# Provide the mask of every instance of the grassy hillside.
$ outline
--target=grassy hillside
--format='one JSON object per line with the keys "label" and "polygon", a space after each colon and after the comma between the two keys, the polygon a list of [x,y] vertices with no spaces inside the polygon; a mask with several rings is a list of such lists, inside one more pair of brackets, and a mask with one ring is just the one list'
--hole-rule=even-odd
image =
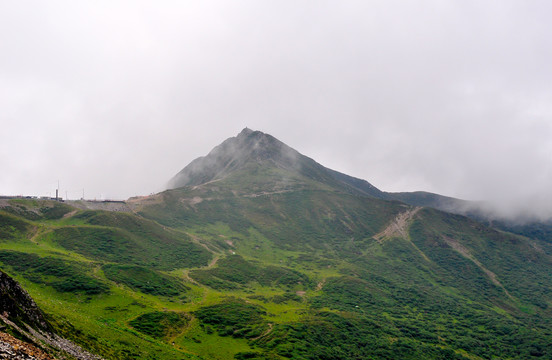
{"label": "grassy hillside", "polygon": [[497,231],[461,216],[319,188],[247,193],[237,191],[231,182],[217,182],[194,188],[172,190],[132,205],[140,214],[79,210],[65,207],[54,217],[45,216],[40,208],[56,208],[55,204],[14,202],[0,210],[0,267],[22,283],[35,299],[57,331],[108,359],[483,359],[551,359],[552,249],[549,243]]}

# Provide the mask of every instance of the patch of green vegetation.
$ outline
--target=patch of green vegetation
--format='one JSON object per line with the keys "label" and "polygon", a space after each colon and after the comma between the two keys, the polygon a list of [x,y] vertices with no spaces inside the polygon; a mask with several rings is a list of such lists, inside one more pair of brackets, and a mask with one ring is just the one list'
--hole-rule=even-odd
{"label": "patch of green vegetation", "polygon": [[239,255],[232,255],[219,260],[216,267],[212,269],[202,270],[194,270],[190,271],[190,276],[198,282],[216,289],[236,289],[253,282],[256,282],[263,286],[279,286],[289,288],[293,288],[297,287],[304,289],[312,287],[313,283],[307,276],[297,271],[287,268],[269,265],[270,266],[263,266],[256,262],[246,260]]}
{"label": "patch of green vegetation", "polygon": [[140,257],[140,249],[136,249],[135,245],[129,235],[117,229],[88,227],[80,226],[82,227],[64,227],[56,229],[52,232],[53,241],[65,248],[76,252],[88,257],[98,260],[127,262],[144,260],[146,254]]}
{"label": "patch of green vegetation", "polygon": [[[140,210],[140,214],[168,226],[183,227],[193,227],[219,223],[225,224],[232,230],[247,238],[252,228],[280,249],[295,251],[319,249],[327,251],[331,250],[343,256],[357,256],[367,244],[362,244],[359,240],[369,238],[382,230],[389,220],[405,209],[403,204],[396,202],[386,202],[335,191],[294,189],[287,192],[267,194],[262,193],[258,196],[238,197],[231,192],[217,191],[207,188],[200,191],[183,188],[161,194],[164,201],[160,204],[153,204]],[[181,199],[209,196],[209,200],[192,205]],[[358,240],[347,246],[342,246],[352,239]]]}
{"label": "patch of green vegetation", "polygon": [[[43,298],[39,295],[39,306],[56,317],[49,317],[57,333],[79,344],[88,350],[107,359],[125,360],[129,359],[168,360],[182,360],[186,359],[205,360],[201,357],[193,355],[167,344],[165,338],[157,338],[145,336],[127,323],[143,314],[145,310],[155,312],[149,305],[138,303],[124,296],[117,294],[115,289],[114,293],[100,299],[93,298],[89,301],[80,303],[68,302],[62,298],[51,297]],[[168,329],[168,336],[182,331],[182,327],[178,325]],[[106,307],[113,310],[104,310]]]}
{"label": "patch of green vegetation", "polygon": [[61,219],[65,215],[75,209],[70,206],[62,203],[57,202],[53,202],[50,206],[46,206],[39,208],[43,219],[50,220]]}
{"label": "patch of green vegetation", "polygon": [[[468,290],[472,293],[472,297],[484,297],[489,301],[506,297],[505,291],[522,302],[524,306],[530,305],[545,310],[549,309],[552,296],[552,272],[548,271],[552,264],[552,260],[546,251],[548,244],[544,242],[523,240],[518,236],[498,231],[461,216],[444,213],[436,210],[427,209],[422,212],[423,216],[413,223],[410,231],[413,242],[434,262],[439,265],[439,278],[464,292]],[[513,306],[504,304],[498,306],[507,307]]]}
{"label": "patch of green vegetation", "polygon": [[454,350],[445,347],[426,344],[415,339],[401,336],[400,331],[357,317],[349,317],[327,312],[320,312],[309,316],[303,321],[291,324],[276,325],[271,332],[255,341],[254,344],[286,358],[299,359],[438,359],[469,359],[458,354]]}
{"label": "patch of green vegetation", "polygon": [[71,293],[83,293],[87,295],[95,295],[109,292],[109,287],[102,282],[92,277],[82,274],[73,274],[72,276],[66,277],[59,280],[48,283],[55,289],[60,292]]}
{"label": "patch of green vegetation", "polygon": [[323,296],[317,296],[312,301],[312,306],[318,308],[327,307],[344,311],[361,311],[374,304],[380,296],[373,294],[382,292],[366,281],[361,279],[349,276],[341,276],[343,277],[329,278],[323,288]]}
{"label": "patch of green vegetation", "polygon": [[148,294],[160,296],[176,296],[190,289],[177,279],[160,273],[141,266],[131,265],[105,264],[102,268],[106,277],[111,280],[128,286],[133,289]]}
{"label": "patch of green vegetation", "polygon": [[245,303],[245,301],[235,298],[231,298],[221,303],[209,306],[203,307],[193,313],[203,324],[207,324],[212,326],[216,329],[220,336],[230,336],[238,338],[254,338],[263,334],[268,328],[267,324],[263,317],[267,313],[259,306]]}
{"label": "patch of green vegetation", "polygon": [[271,298],[271,301],[276,304],[279,304],[291,302],[301,302],[302,298],[298,295],[294,293],[288,292],[287,292],[280,295],[276,295]]}
{"label": "patch of green vegetation", "polygon": [[271,302],[275,304],[283,304],[291,302],[302,302],[303,300],[300,296],[295,293],[289,292],[284,293],[275,295],[271,297],[267,297],[259,294],[251,295],[247,296],[248,299],[252,299],[261,301],[266,304],[266,303]]}
{"label": "patch of green vegetation", "polygon": [[41,257],[35,254],[4,250],[0,250],[0,262],[11,267],[15,271],[31,281],[48,285],[60,292],[75,293],[83,293],[87,295],[95,295],[109,292],[109,287],[98,279],[87,275],[83,265],[77,265],[77,263],[72,263],[53,257]]}
{"label": "patch of green vegetation", "polygon": [[245,352],[249,352],[253,350],[248,344],[248,340],[244,338],[238,338],[230,336],[219,336],[213,326],[201,322],[197,318],[193,317],[192,321],[189,323],[184,332],[173,340],[176,346],[183,348],[192,353],[200,354],[202,359],[207,360],[233,360],[236,353]]}
{"label": "patch of green vegetation", "polygon": [[12,240],[24,237],[25,233],[32,227],[29,223],[17,217],[4,212],[0,211],[0,241],[8,240]]}
{"label": "patch of green vegetation", "polygon": [[200,270],[192,270],[188,273],[192,279],[201,284],[220,291],[229,290],[236,290],[241,287],[239,284],[224,280],[214,275],[208,271]]}
{"label": "patch of green vegetation", "polygon": [[162,312],[152,312],[144,314],[130,321],[129,325],[140,332],[156,338],[163,338],[168,336],[172,333],[176,333],[181,332],[183,328],[187,325],[190,319],[189,315],[170,311],[164,311]]}
{"label": "patch of green vegetation", "polygon": [[138,231],[126,230],[115,228],[91,226],[72,226],[54,229],[51,236],[54,242],[65,248],[96,260],[149,266],[163,270],[171,270],[179,268],[202,266],[206,265],[211,256],[207,250],[188,239],[178,239],[174,237],[157,237],[144,233],[137,235]]}
{"label": "patch of green vegetation", "polygon": [[282,358],[274,354],[272,354],[262,353],[254,351],[249,351],[247,352],[241,352],[237,353],[234,355],[234,359],[239,360],[249,360],[247,359],[254,360],[278,360]]}

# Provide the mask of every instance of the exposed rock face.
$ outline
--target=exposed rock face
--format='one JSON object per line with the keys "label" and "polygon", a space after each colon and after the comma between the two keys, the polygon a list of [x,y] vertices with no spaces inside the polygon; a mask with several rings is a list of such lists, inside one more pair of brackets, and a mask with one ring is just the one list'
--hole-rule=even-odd
{"label": "exposed rock face", "polygon": [[33,360],[55,360],[55,358],[49,355],[42,350],[38,348],[31,344],[22,341],[17,339],[10,335],[5,333],[0,333],[0,359]]}
{"label": "exposed rock face", "polygon": [[45,331],[50,331],[51,329],[44,316],[34,301],[26,291],[12,278],[0,270],[0,312],[3,316],[20,325],[24,323],[34,328]]}
{"label": "exposed rock face", "polygon": [[[23,342],[6,333],[0,332],[0,359],[42,359],[47,360],[56,358],[48,354],[51,351],[62,354],[69,354],[76,359],[83,360],[100,360],[101,358],[84,350],[79,346],[66,339],[54,333],[52,328],[37,305],[28,293],[12,278],[0,270],[0,320],[5,326],[0,326],[1,331],[7,326],[15,332],[20,334],[34,343]],[[46,352],[38,348],[44,348]]]}

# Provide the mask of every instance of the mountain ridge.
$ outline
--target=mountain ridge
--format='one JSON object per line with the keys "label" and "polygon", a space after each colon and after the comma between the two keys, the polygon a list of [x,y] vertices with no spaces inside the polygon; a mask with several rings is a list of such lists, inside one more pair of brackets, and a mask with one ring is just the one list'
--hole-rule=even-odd
{"label": "mountain ridge", "polygon": [[230,138],[181,172],[179,187],[146,197],[130,199],[122,206],[87,209],[98,205],[33,199],[7,199],[0,204],[0,267],[24,285],[61,334],[108,359],[278,360],[367,359],[540,359],[552,359],[552,242],[501,231],[467,217],[426,207],[410,205],[405,201],[427,205],[444,200],[454,203],[455,199],[424,193],[402,194],[403,202],[382,192],[368,182],[328,169],[267,134],[245,129],[237,137]]}
{"label": "mountain ridge", "polygon": [[[238,135],[227,139],[213,149],[208,155],[196,159],[183,169],[169,181],[168,189],[172,189],[184,186],[197,186],[213,181],[218,181],[249,166],[246,172],[251,170],[252,164],[278,168],[289,172],[285,175],[273,173],[269,174],[272,180],[279,176],[283,179],[287,177],[304,184],[306,179],[327,185],[331,188],[356,195],[391,201],[399,201],[408,205],[430,207],[443,211],[466,216],[503,230],[526,236],[535,236],[552,241],[552,221],[542,221],[535,219],[506,218],[495,213],[485,201],[468,201],[425,191],[403,192],[384,192],[366,180],[358,178],[327,168],[270,135],[262,132],[244,128]],[[283,181],[274,185],[272,191],[285,191],[287,183]],[[265,186],[269,182],[265,179],[263,184],[256,186]],[[303,179],[297,179],[294,175],[300,174]]]}
{"label": "mountain ridge", "polygon": [[230,174],[243,168],[252,163],[259,164],[267,164],[293,173],[297,173],[310,180],[318,182],[325,182],[342,190],[376,198],[390,199],[390,197],[365,180],[353,177],[325,167],[314,160],[300,153],[269,134],[245,128],[235,137],[227,139],[215,148],[206,156],[197,158],[173,177],[169,182],[168,188],[172,189],[184,186],[195,186],[216,180],[220,180]]}

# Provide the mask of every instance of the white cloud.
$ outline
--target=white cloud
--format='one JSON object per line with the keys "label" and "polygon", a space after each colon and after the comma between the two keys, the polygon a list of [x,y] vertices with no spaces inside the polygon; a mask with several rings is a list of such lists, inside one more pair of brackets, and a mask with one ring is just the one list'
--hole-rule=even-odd
{"label": "white cloud", "polygon": [[74,197],[81,196],[83,186],[91,197],[107,196],[121,198],[160,190],[165,182],[185,165],[246,126],[268,132],[325,165],[366,179],[384,190],[426,190],[464,198],[489,198],[507,208],[531,208],[552,216],[551,200],[552,166],[552,83],[549,2],[440,2],[347,1],[302,2],[212,1],[198,3],[138,1],[94,2],[48,1],[20,1],[0,3],[0,122],[4,136],[0,146],[0,193],[47,193],[60,179]]}

